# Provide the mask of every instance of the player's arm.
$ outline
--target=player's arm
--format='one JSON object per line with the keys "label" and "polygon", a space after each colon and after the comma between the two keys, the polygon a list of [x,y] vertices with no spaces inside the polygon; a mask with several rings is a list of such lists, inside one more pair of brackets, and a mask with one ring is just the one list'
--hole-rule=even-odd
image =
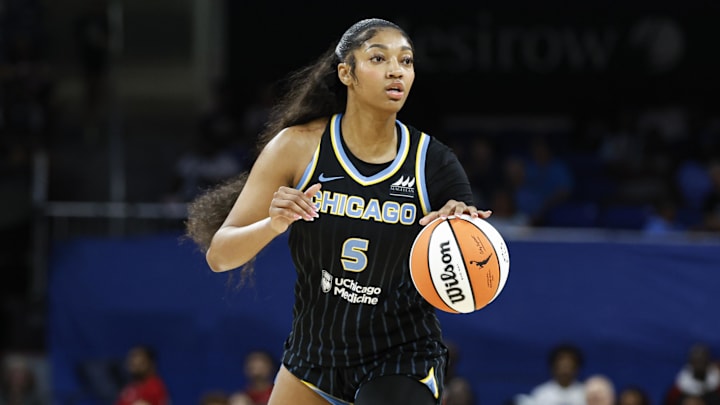
{"label": "player's arm", "polygon": [[225,221],[215,234],[206,253],[206,259],[211,269],[217,272],[238,268],[250,260],[278,235],[282,233],[296,220],[313,220],[317,215],[310,198],[319,190],[319,185],[314,185],[304,192],[294,188],[294,183],[312,157],[319,137],[309,133],[306,128],[292,127],[284,130],[268,143],[257,158],[249,174],[245,185]]}
{"label": "player's arm", "polygon": [[468,177],[461,163],[451,149],[433,137],[430,143],[427,154],[426,174],[428,181],[428,191],[431,202],[431,207],[438,207],[420,219],[419,223],[424,226],[439,217],[445,217],[453,215],[467,214],[476,217],[486,218],[491,215],[491,211],[480,211],[473,204],[473,196]]}

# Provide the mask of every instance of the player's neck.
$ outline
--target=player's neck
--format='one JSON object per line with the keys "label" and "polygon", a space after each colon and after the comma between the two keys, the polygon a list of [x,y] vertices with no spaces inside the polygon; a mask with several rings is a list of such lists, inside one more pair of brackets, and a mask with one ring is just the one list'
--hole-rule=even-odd
{"label": "player's neck", "polygon": [[341,128],[341,134],[345,143],[353,155],[362,160],[369,163],[384,163],[393,160],[396,154],[398,141],[397,137],[396,128],[395,115],[379,117],[371,114],[347,113],[342,117]]}

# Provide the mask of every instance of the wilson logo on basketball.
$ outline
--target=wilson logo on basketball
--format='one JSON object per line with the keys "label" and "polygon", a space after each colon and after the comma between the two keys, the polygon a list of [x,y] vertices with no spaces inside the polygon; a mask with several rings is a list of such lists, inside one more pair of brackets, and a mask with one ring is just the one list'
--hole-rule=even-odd
{"label": "wilson logo on basketball", "polygon": [[390,196],[397,196],[411,198],[415,197],[415,178],[408,176],[406,179],[405,176],[401,176],[398,180],[391,184],[390,189]]}
{"label": "wilson logo on basketball", "polygon": [[444,272],[439,276],[444,283],[446,293],[448,297],[453,304],[463,301],[466,299],[462,289],[456,286],[459,284],[456,273],[455,267],[452,263],[452,257],[450,253],[450,241],[440,242],[441,256],[441,260],[445,265]]}

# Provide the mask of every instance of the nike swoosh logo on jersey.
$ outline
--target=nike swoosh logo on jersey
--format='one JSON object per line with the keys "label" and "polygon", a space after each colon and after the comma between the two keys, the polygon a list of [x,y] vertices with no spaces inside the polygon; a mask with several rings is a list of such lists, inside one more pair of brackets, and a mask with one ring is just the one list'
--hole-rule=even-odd
{"label": "nike swoosh logo on jersey", "polygon": [[345,177],[343,176],[337,176],[329,177],[325,177],[324,173],[321,173],[318,178],[319,181],[321,182],[325,182],[342,179]]}

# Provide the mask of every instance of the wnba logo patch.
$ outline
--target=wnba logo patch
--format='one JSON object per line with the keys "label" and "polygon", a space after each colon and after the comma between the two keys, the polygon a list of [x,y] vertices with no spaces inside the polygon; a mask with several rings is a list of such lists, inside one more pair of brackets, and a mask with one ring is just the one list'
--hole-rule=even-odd
{"label": "wnba logo patch", "polygon": [[322,276],[321,287],[323,292],[325,293],[329,293],[332,288],[333,276],[325,270],[322,270]]}
{"label": "wnba logo patch", "polygon": [[398,180],[391,184],[390,189],[390,195],[410,198],[414,198],[415,194],[415,178],[408,176],[406,179],[405,176],[401,176]]}

